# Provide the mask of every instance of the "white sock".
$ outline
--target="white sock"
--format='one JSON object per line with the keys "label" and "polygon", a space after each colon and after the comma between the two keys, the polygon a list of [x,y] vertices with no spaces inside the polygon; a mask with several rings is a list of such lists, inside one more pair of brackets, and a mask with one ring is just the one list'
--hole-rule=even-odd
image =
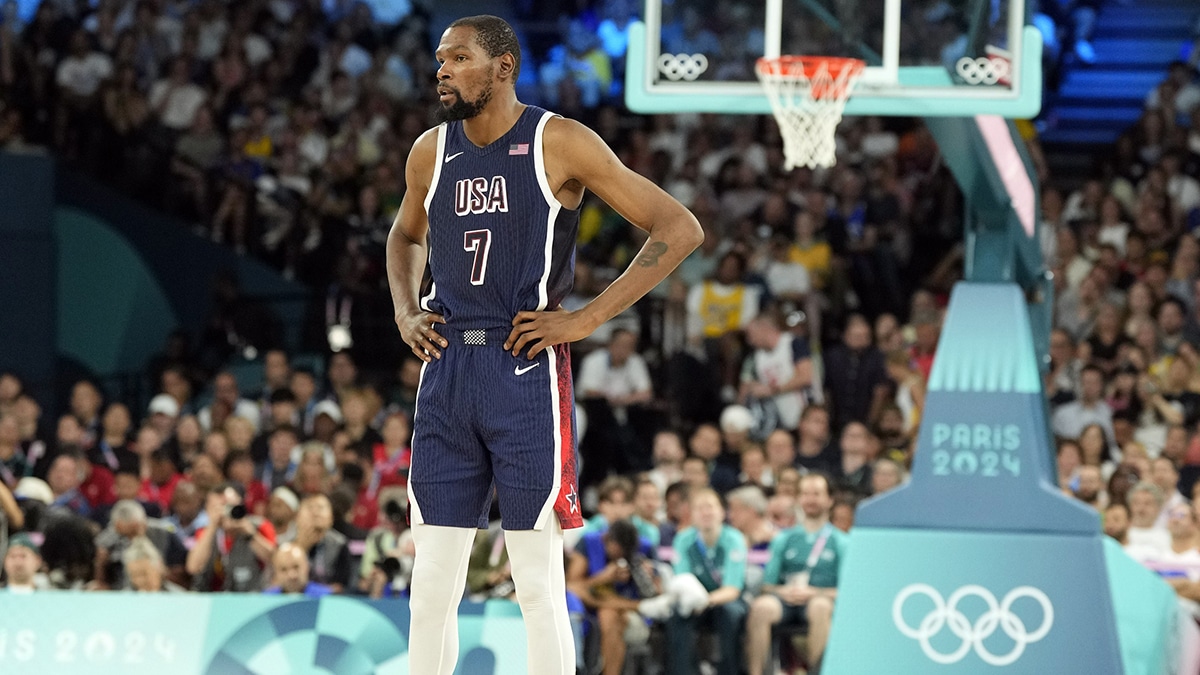
{"label": "white sock", "polygon": [[542,530],[505,531],[506,542],[517,599],[520,605],[527,633],[527,649],[528,671],[529,675],[573,675],[576,667],[575,644],[566,605],[565,569],[562,531],[556,517],[551,516],[550,521]]}
{"label": "white sock", "polygon": [[412,528],[415,552],[410,598],[409,672],[421,675],[452,675],[456,665],[459,649],[457,610],[464,592],[469,557],[476,532],[475,528],[463,528],[414,524]]}

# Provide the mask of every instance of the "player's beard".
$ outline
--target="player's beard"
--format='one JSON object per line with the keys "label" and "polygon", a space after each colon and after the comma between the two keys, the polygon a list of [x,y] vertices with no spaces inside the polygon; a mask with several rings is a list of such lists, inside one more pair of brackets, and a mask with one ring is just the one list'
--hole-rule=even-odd
{"label": "player's beard", "polygon": [[481,113],[492,97],[492,85],[490,79],[487,84],[476,100],[468,101],[462,95],[461,91],[456,88],[450,88],[455,96],[454,102],[449,104],[443,104],[438,112],[439,120],[445,122],[466,120],[474,117]]}

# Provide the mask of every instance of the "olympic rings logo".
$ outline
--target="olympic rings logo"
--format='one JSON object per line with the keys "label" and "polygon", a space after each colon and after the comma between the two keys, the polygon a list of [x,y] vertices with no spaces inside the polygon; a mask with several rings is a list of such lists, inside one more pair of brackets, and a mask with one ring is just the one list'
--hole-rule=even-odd
{"label": "olympic rings logo", "polygon": [[1008,77],[1011,69],[1009,61],[999,58],[977,57],[979,58],[961,57],[956,64],[957,73],[969,84],[976,85],[982,84],[993,85]]}
{"label": "olympic rings logo", "polygon": [[668,79],[675,81],[684,80],[693,81],[706,71],[709,65],[706,56],[702,54],[693,55],[664,53],[659,56],[657,63],[659,72]]}
{"label": "olympic rings logo", "polygon": [[[1013,589],[999,603],[991,592],[979,585],[968,585],[955,590],[946,601],[935,588],[925,584],[911,584],[900,591],[893,602],[892,618],[899,631],[907,637],[918,640],[925,655],[934,662],[945,665],[960,662],[972,648],[984,662],[994,666],[1006,666],[1020,658],[1028,645],[1045,637],[1053,625],[1053,606],[1044,592],[1032,586],[1023,586]],[[1014,602],[1026,596],[1041,605],[1043,616],[1041,625],[1031,632],[1021,618],[1010,611]],[[904,618],[902,610],[907,600],[914,595],[923,595],[932,600],[934,607],[914,628]],[[992,654],[984,644],[985,640],[994,634],[998,626],[1015,643],[1010,652],[1002,655]],[[983,600],[988,609],[972,624],[958,608],[958,604],[967,597],[977,597]],[[932,646],[931,639],[942,631],[945,626],[963,643],[950,653],[941,653]]]}

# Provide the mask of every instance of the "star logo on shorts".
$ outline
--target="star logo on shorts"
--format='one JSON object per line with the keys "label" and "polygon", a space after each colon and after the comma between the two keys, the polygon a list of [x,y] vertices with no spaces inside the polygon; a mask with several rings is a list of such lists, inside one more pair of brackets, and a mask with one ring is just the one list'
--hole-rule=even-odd
{"label": "star logo on shorts", "polygon": [[577,503],[577,493],[573,490],[565,496],[570,505],[570,512],[573,513],[578,510]]}

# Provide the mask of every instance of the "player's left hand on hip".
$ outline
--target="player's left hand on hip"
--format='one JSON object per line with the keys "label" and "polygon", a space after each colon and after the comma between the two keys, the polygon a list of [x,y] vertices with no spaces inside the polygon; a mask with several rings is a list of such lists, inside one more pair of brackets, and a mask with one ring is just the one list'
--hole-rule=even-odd
{"label": "player's left hand on hip", "polygon": [[588,333],[579,323],[573,312],[560,309],[552,311],[521,311],[512,320],[513,328],[503,346],[516,357],[528,346],[527,357],[532,359],[543,350],[556,344],[572,342],[586,337]]}

